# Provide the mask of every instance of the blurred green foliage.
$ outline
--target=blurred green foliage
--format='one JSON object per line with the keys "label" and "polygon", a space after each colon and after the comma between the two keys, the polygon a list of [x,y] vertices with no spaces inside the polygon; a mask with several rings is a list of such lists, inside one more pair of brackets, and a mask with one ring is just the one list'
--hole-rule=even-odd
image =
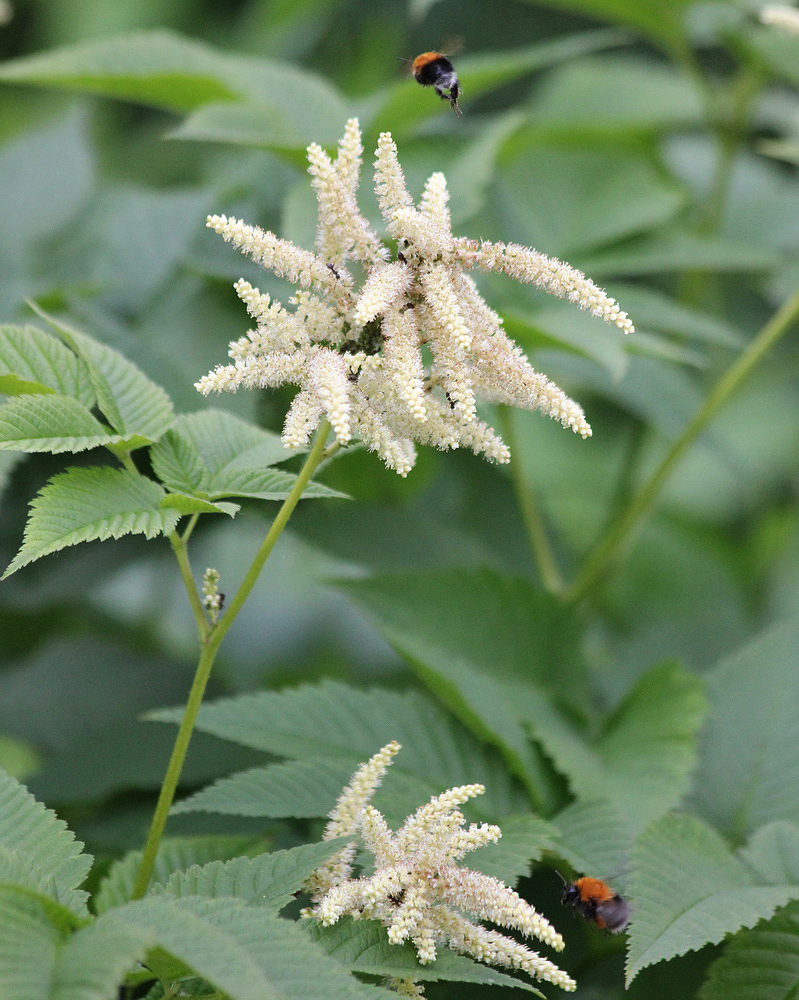
{"label": "blurred green foliage", "polygon": [[[323,472],[325,484],[352,497],[302,504],[219,657],[209,695],[240,695],[328,678],[311,703],[349,706],[352,753],[326,741],[290,747],[305,715],[263,741],[203,720],[183,780],[186,793],[255,764],[265,805],[243,817],[232,806],[242,782],[216,785],[210,815],[187,807],[169,823],[172,834],[267,835],[282,847],[299,842],[356,763],[397,734],[387,729],[400,712],[412,762],[394,801],[399,814],[455,781],[487,780],[494,819],[538,810],[548,823],[514,877],[545,849],[575,870],[628,884],[634,913],[629,956],[633,997],[764,997],[746,946],[797,950],[796,905],[737,937],[701,987],[721,940],[798,896],[799,658],[799,368],[796,333],[779,343],[675,466],[649,518],[576,608],[549,594],[528,533],[532,499],[567,582],[641,487],[720,378],[799,283],[799,40],[756,23],[757,4],[660,0],[243,0],[221,5],[202,0],[19,0],[0,33],[1,318],[30,324],[29,298],[118,350],[166,389],[181,413],[205,408],[191,384],[219,361],[247,321],[230,285],[241,274],[284,301],[289,287],[236,255],[203,227],[206,212],[233,214],[310,247],[316,218],[303,157],[308,141],[334,145],[348,116],[359,116],[370,152],[380,131],[393,132],[414,195],[433,169],[448,175],[457,234],[529,244],[578,266],[619,300],[638,328],[631,337],[498,275],[478,283],[534,363],[583,404],[595,435],[585,443],[533,413],[493,414],[515,457],[501,470],[469,455],[426,452],[406,482],[355,448]],[[142,842],[171,743],[168,727],[140,720],[142,712],[183,701],[194,661],[194,625],[166,543],[135,537],[66,549],[18,573],[0,589],[0,763],[64,817],[103,865]],[[194,537],[193,565],[219,567],[223,591],[236,589],[273,508],[246,500],[238,519],[208,518]],[[561,964],[579,979],[578,997],[624,996],[623,945],[560,917],[568,945]],[[1,453],[3,566],[18,551],[29,500],[64,465],[58,456]],[[463,86],[462,119],[407,76],[407,61],[434,47],[450,50]],[[242,393],[214,403],[271,431],[279,430],[288,396],[278,391],[264,398]],[[318,795],[296,812],[278,799],[278,779],[318,773]],[[546,911],[557,901],[558,879],[544,866],[520,889]],[[369,710],[385,714],[385,731],[358,730],[368,711],[348,685],[388,688]],[[483,996],[488,985],[428,984],[429,997]],[[134,954],[140,927],[108,930]],[[448,735],[445,748],[422,746],[431,726]],[[360,202],[377,218],[368,168]],[[695,924],[675,927],[675,909],[685,904]],[[730,990],[745,975],[756,976],[750,992]],[[795,959],[783,994],[799,984]]]}

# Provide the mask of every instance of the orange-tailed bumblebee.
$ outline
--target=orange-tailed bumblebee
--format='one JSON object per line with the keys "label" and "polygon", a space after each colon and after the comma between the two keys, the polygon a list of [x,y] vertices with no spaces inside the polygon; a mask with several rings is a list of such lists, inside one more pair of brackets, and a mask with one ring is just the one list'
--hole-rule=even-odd
{"label": "orange-tailed bumblebee", "polygon": [[460,116],[461,112],[457,102],[460,94],[460,85],[452,63],[444,53],[432,51],[420,54],[413,61],[411,70],[417,82],[423,86],[433,86],[439,97],[450,102],[456,114]]}
{"label": "orange-tailed bumblebee", "polygon": [[629,907],[627,902],[603,881],[589,877],[582,877],[571,883],[563,879],[564,887],[561,903],[573,906],[575,910],[601,930],[614,934],[621,933],[626,929],[629,919]]}

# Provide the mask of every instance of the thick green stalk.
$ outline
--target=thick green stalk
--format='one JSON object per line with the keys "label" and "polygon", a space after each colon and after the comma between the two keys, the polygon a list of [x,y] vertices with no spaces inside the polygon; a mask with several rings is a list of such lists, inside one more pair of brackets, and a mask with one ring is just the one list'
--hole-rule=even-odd
{"label": "thick green stalk", "polygon": [[774,345],[799,317],[799,292],[796,292],[770,319],[714,387],[703,404],[678,438],[670,447],[650,477],[614,521],[605,537],[586,559],[580,573],[566,595],[567,601],[575,603],[588,596],[605,577],[628,545],[635,531],[647,515],[676,464],[690,446],[707,426],[720,408]]}
{"label": "thick green stalk", "polygon": [[330,428],[328,421],[323,421],[318,431],[311,449],[291,491],[283,503],[227,611],[216,625],[210,626],[201,605],[202,623],[198,620],[196,605],[200,601],[189,567],[185,547],[180,539],[172,542],[197,622],[202,649],[184,712],[158,799],[135,882],[132,899],[140,899],[147,892],[161,841],[207,684],[220,644],[247,599],[267,559],[324,455],[325,444]]}

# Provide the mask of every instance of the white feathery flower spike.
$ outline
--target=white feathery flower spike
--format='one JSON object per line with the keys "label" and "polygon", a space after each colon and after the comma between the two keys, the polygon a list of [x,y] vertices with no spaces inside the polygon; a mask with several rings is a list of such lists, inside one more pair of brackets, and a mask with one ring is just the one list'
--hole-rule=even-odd
{"label": "white feathery flower spike", "polygon": [[422,966],[434,961],[441,946],[489,963],[523,971],[536,980],[551,982],[572,993],[577,984],[551,961],[517,941],[470,919],[470,915],[539,940],[556,951],[564,949],[563,939],[542,915],[516,893],[497,879],[457,864],[465,855],[502,837],[500,827],[483,823],[464,827],[464,816],[458,807],[486,790],[479,784],[468,784],[448,790],[417,809],[396,832],[392,832],[381,813],[369,801],[400,746],[393,740],[358,770],[336,804],[324,835],[325,839],[356,833],[374,860],[373,874],[356,878],[351,874],[356,845],[350,845],[314,873],[306,886],[314,904],[302,914],[328,926],[347,916],[379,920],[386,928],[388,939],[393,945],[411,941]]}
{"label": "white feathery flower spike", "polygon": [[780,28],[792,34],[799,35],[799,9],[785,5],[766,5],[760,12],[760,19],[763,24],[772,25]]}
{"label": "white feathery flower spike", "polygon": [[339,445],[358,439],[403,477],[414,467],[417,443],[444,450],[465,447],[493,462],[508,463],[511,453],[492,428],[477,416],[481,399],[544,413],[586,439],[592,433],[581,407],[532,366],[523,352],[504,331],[501,318],[486,304],[468,271],[500,272],[565,299],[629,334],[634,326],[618,304],[577,269],[533,249],[514,244],[482,242],[452,236],[446,179],[441,172],[429,177],[418,207],[409,193],[392,135],[381,133],[375,155],[375,192],[386,229],[397,247],[394,252],[381,239],[358,209],[357,196],[363,150],[357,119],[349,120],[334,160],[316,143],[308,147],[309,172],[318,203],[317,252],[308,251],[257,227],[224,215],[209,215],[206,225],[259,264],[298,287],[286,307],[241,278],[235,287],[256,327],[229,345],[230,364],[220,365],[194,385],[202,393],[295,384],[299,389],[284,420],[283,441],[287,448],[303,447],[324,418],[329,421]]}

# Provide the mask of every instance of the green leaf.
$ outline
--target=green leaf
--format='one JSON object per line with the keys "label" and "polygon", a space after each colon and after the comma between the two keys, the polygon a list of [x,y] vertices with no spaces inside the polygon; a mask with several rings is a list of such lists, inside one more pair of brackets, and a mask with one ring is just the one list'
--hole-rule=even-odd
{"label": "green leaf", "polygon": [[117,434],[109,433],[109,428],[100,423],[82,403],[70,396],[52,394],[20,395],[0,407],[0,449],[27,452],[75,453],[102,445],[119,444],[123,439]]}
{"label": "green leaf", "polygon": [[173,814],[201,811],[231,815],[279,818],[284,817],[324,817],[331,811],[341,790],[348,782],[356,766],[352,760],[313,759],[289,761],[249,769],[219,780],[176,804],[172,810]]}
{"label": "green leaf", "polygon": [[[15,396],[21,392],[54,392],[64,396],[72,396],[90,410],[96,402],[86,364],[56,337],[32,326],[1,325],[0,333],[0,392]],[[16,375],[18,390],[12,391],[14,384],[10,377]],[[41,389],[23,388],[27,386],[39,385]]]}
{"label": "green leaf", "polygon": [[240,505],[229,503],[216,503],[179,493],[170,493],[161,499],[161,508],[176,510],[182,515],[198,513],[219,513],[234,517],[240,509]]}
{"label": "green leaf", "polygon": [[531,744],[519,720],[519,707],[536,685],[579,701],[584,693],[584,677],[576,646],[579,628],[571,612],[549,596],[535,590],[528,581],[501,576],[491,571],[459,569],[445,572],[399,574],[337,584],[375,621],[381,633],[412,665],[422,679],[479,737],[496,743],[513,771],[525,784],[537,804],[550,798],[548,769]]}
{"label": "green leaf", "polygon": [[124,443],[128,450],[145,446],[159,439],[174,421],[171,399],[162,388],[153,382],[136,366],[117,351],[90,338],[37,308],[37,312],[54,327],[61,338],[86,363],[99,408],[114,430],[126,439]]}
{"label": "green leaf", "polygon": [[792,904],[769,920],[753,929],[736,934],[726,946],[725,954],[711,966],[706,980],[700,988],[698,995],[702,1000],[792,1000],[799,989],[799,905]]}
{"label": "green leaf", "polygon": [[572,803],[554,817],[553,824],[560,833],[555,845],[556,852],[570,863],[577,873],[590,875],[610,881],[624,881],[624,874],[629,868],[632,840],[629,828],[613,806],[606,802],[595,801],[577,802]]}
{"label": "green leaf", "polygon": [[178,898],[198,895],[210,898],[233,897],[263,906],[276,913],[292,900],[314,870],[330,858],[349,841],[346,837],[324,842],[305,845],[252,857],[236,857],[227,861],[215,860],[202,866],[195,864],[187,870],[173,873],[165,883],[154,888],[154,892]]}
{"label": "green leaf", "polygon": [[725,842],[717,832],[691,816],[668,815],[655,821],[642,835],[635,846],[630,891],[634,914],[631,926],[627,970],[628,983],[645,967],[722,940],[725,935],[753,925],[799,895],[799,886],[779,887],[756,885],[748,868],[731,854]]}
{"label": "green leaf", "polygon": [[[170,489],[215,500],[229,495],[271,500],[283,500],[296,482],[296,475],[269,468],[297,453],[284,448],[279,436],[221,410],[211,409],[194,414],[178,416],[173,426],[152,450],[153,468],[158,476]],[[340,497],[344,495],[317,483],[310,483],[304,493],[305,497]]]}
{"label": "green leaf", "polygon": [[443,948],[439,948],[436,961],[421,966],[411,943],[399,947],[389,943],[385,929],[376,921],[343,919],[331,927],[323,927],[315,923],[308,924],[308,932],[311,939],[327,951],[335,960],[353,971],[370,975],[413,979],[422,982],[451,981],[520,988],[544,996],[527,981],[516,978]]}
{"label": "green leaf", "polygon": [[0,770],[0,849],[4,850],[0,863],[0,870],[9,871],[13,865],[19,874],[15,881],[19,884],[47,896],[67,907],[79,916],[86,915],[86,893],[77,889],[87,875],[92,863],[92,857],[82,853],[83,844],[77,841],[64,822],[35,799],[27,789],[4,771]]}
{"label": "green leaf", "polygon": [[539,861],[545,852],[554,850],[558,839],[558,829],[546,820],[533,814],[526,814],[499,818],[502,836],[496,844],[487,845],[471,853],[463,864],[500,880],[513,887],[521,877],[529,875],[532,862]]}
{"label": "green leaf", "polygon": [[614,282],[613,290],[626,311],[635,318],[636,328],[649,329],[704,343],[721,345],[737,350],[743,347],[745,340],[743,334],[724,319],[691,308],[657,290],[640,285],[629,285]]}
{"label": "green leaf", "polygon": [[595,251],[579,260],[579,267],[596,280],[619,276],[660,275],[664,272],[679,272],[697,270],[728,272],[769,271],[777,264],[776,254],[763,247],[715,236],[699,236],[685,231],[676,231],[663,234],[646,235],[634,238],[617,247],[602,251]]}
{"label": "green leaf", "polygon": [[42,996],[52,1000],[106,1000],[117,995],[126,974],[134,970],[145,955],[147,935],[137,928],[117,926],[101,920],[81,928],[68,939],[61,951],[52,973],[53,991]]}
{"label": "green leaf", "polygon": [[691,79],[678,73],[671,64],[617,52],[573,61],[554,70],[536,91],[532,104],[532,118],[536,129],[548,134],[585,136],[599,134],[605,143],[614,133],[637,134],[701,125],[705,120],[699,89]]}
{"label": "green leaf", "polygon": [[181,516],[175,510],[161,510],[160,502],[165,492],[156,483],[131,471],[106,467],[88,468],[73,468],[52,478],[33,501],[21,548],[3,575],[3,579],[31,562],[53,552],[78,543],[97,539],[118,538],[130,533],[144,534],[148,538],[171,533]]}
{"label": "green leaf", "polygon": [[[177,837],[165,839],[160,845],[150,881],[150,886],[156,883],[165,883],[173,873],[194,865],[201,865],[216,859],[233,857],[243,851],[249,841],[241,837],[216,835],[216,836]],[[112,864],[92,900],[94,910],[98,913],[123,905],[131,899],[135,882],[143,852],[138,850],[130,852]]]}
{"label": "green leaf", "polygon": [[649,0],[645,3],[637,3],[626,0],[547,0],[547,6],[575,12],[586,16],[615,24],[628,25],[635,28],[656,42],[670,46],[684,44],[682,20],[684,8],[689,5],[690,0]]}
{"label": "green leaf", "polygon": [[799,675],[795,668],[799,655],[799,624],[792,620],[774,626],[716,667],[707,677],[710,711],[702,742],[702,751],[693,794],[703,814],[737,843],[763,824],[781,819],[799,822],[799,797],[794,793],[799,784]]}
{"label": "green leaf", "polygon": [[759,880],[770,885],[799,884],[799,828],[796,824],[783,821],[777,821],[763,826],[754,833],[747,844],[739,853],[740,858],[755,872]]}
{"label": "green leaf", "polygon": [[618,811],[633,833],[639,832],[652,819],[678,804],[689,789],[697,757],[697,737],[706,713],[702,682],[677,664],[665,664],[647,672],[605,724],[599,738],[591,741],[554,709],[538,706],[530,718],[532,731],[560,771],[565,774],[575,795],[584,800],[605,799]]}
{"label": "green leaf", "polygon": [[[348,114],[343,100],[325,80],[292,64],[228,53],[166,31],[150,31],[69,46],[40,55],[9,61],[0,69],[0,80],[15,83],[29,83],[126,99],[174,111],[188,111],[213,102],[247,101],[262,106],[272,119],[271,145],[304,148],[312,139],[328,145],[337,142]],[[225,105],[235,113],[236,104]]]}
{"label": "green leaf", "polygon": [[[421,804],[417,796],[423,788],[428,796],[463,783],[480,782],[488,789],[473,805],[479,815],[494,818],[524,810],[527,805],[496,754],[483,746],[433,701],[416,692],[400,693],[376,689],[361,691],[329,680],[316,685],[306,685],[280,692],[262,692],[221,700],[201,707],[197,723],[199,729],[249,747],[305,761],[324,760],[348,770],[347,776],[393,738],[404,746],[392,764],[386,783],[392,787],[391,800],[398,798],[394,790],[410,783],[408,793],[402,793],[403,804],[413,794],[412,809]],[[179,722],[182,709],[161,709],[147,714],[150,720]],[[300,772],[288,771],[289,778]]]}
{"label": "green leaf", "polygon": [[148,935],[151,942],[177,959],[186,969],[206,979],[233,1000],[357,1000],[385,997],[385,992],[358,982],[309,940],[308,936],[296,924],[271,915],[261,907],[247,906],[234,899],[211,900],[192,896],[176,899],[162,895],[135,902],[106,913],[99,920],[117,927],[132,928]]}
{"label": "green leaf", "polygon": [[14,886],[0,885],[0,925],[3,929],[0,935],[0,982],[3,996],[17,1000],[49,1000],[52,996],[51,979],[58,952],[70,927],[70,921],[58,908],[47,900]]}

